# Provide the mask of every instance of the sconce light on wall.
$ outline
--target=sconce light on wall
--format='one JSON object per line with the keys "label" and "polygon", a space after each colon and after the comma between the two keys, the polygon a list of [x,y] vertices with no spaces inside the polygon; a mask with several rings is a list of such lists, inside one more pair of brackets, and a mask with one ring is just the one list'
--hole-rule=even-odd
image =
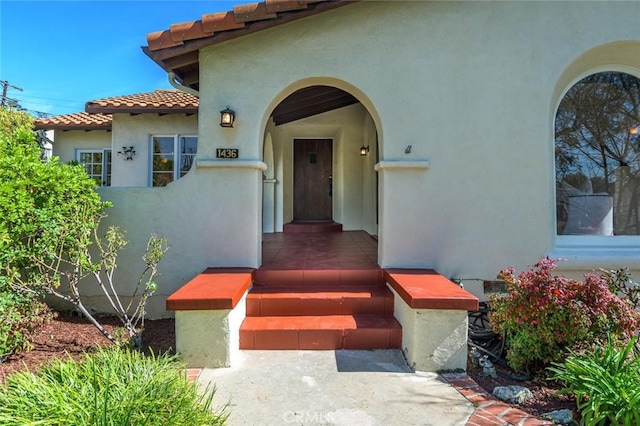
{"label": "sconce light on wall", "polygon": [[227,106],[224,110],[220,111],[221,116],[220,119],[220,126],[225,127],[233,127],[233,126],[235,119],[235,111],[231,110],[229,106]]}
{"label": "sconce light on wall", "polygon": [[366,156],[369,152],[369,146],[365,146],[363,145],[360,149],[360,155],[362,156]]}
{"label": "sconce light on wall", "polygon": [[118,151],[117,154],[119,155],[123,155],[125,160],[132,160],[136,152],[133,146],[129,146],[131,147],[122,147],[122,151]]}

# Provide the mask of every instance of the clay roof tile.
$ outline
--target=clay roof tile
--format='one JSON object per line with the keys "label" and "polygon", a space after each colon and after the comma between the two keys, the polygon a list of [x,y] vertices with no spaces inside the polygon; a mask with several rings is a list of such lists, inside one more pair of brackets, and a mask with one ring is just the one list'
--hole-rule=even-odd
{"label": "clay roof tile", "polygon": [[202,21],[193,21],[175,24],[171,24],[170,30],[171,36],[173,41],[181,41],[202,38],[213,34],[212,31],[208,33],[204,31]]}
{"label": "clay roof tile", "polygon": [[35,124],[35,128],[45,130],[111,130],[112,116],[108,114],[91,114],[83,112],[36,119]]}
{"label": "clay roof tile", "polygon": [[153,92],[121,96],[90,101],[86,103],[85,110],[90,113],[183,113],[196,113],[199,105],[199,99],[194,95],[184,92],[176,90],[157,90]]}
{"label": "clay roof tile", "polygon": [[166,30],[164,31],[154,32],[147,35],[147,39],[148,45],[150,50],[156,50],[179,46],[183,44],[182,41],[174,41],[171,34],[171,30]]}
{"label": "clay roof tile", "polygon": [[243,28],[246,25],[242,22],[237,22],[233,12],[219,12],[215,13],[202,15],[202,22],[203,30],[210,33],[226,31]]}
{"label": "clay roof tile", "polygon": [[307,8],[306,4],[298,0],[265,0],[265,4],[267,12],[283,12],[288,11],[305,9]]}
{"label": "clay roof tile", "polygon": [[265,3],[253,3],[249,4],[238,5],[233,7],[233,12],[235,16],[236,21],[241,22],[249,22],[253,21],[273,19],[277,17],[276,13],[269,12],[266,7]]}

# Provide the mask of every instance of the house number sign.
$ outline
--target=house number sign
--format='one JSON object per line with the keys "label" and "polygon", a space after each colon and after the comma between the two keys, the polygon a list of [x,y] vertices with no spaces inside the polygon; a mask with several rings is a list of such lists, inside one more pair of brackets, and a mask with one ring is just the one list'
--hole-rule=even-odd
{"label": "house number sign", "polygon": [[216,153],[216,158],[237,159],[238,157],[238,149],[221,148],[217,148]]}

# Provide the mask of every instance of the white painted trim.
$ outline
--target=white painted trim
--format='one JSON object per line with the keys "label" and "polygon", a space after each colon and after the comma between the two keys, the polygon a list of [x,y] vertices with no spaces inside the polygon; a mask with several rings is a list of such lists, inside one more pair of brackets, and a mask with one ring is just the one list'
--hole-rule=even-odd
{"label": "white painted trim", "polygon": [[[111,147],[107,148],[75,148],[75,160],[80,164],[85,165],[80,161],[81,153],[102,153],[102,171],[101,182],[99,187],[107,187],[111,185],[106,185],[108,175],[107,170],[107,151],[113,155],[113,151]],[[91,164],[97,164],[96,162]]]}
{"label": "white painted trim", "polygon": [[230,168],[251,169],[255,169],[265,172],[267,169],[267,164],[261,161],[257,160],[224,160],[202,159],[196,159],[196,168]]}
{"label": "white painted trim", "polygon": [[[148,160],[149,164],[148,173],[148,186],[153,188],[153,172],[154,174],[153,165],[154,154],[153,147],[153,139],[165,137],[168,138],[173,138],[173,155],[174,159],[173,178],[173,182],[177,181],[180,177],[180,163],[181,153],[179,148],[180,142],[180,138],[195,138],[198,145],[199,141],[199,138],[197,134],[149,134],[149,151]],[[197,147],[195,156],[197,156]]]}
{"label": "white painted trim", "polygon": [[382,171],[400,170],[405,171],[421,171],[429,169],[429,160],[423,160],[421,161],[381,161],[374,166],[374,170],[379,172]]}
{"label": "white painted trim", "polygon": [[553,250],[547,256],[556,259],[564,259],[558,265],[558,269],[565,270],[581,270],[599,268],[616,269],[624,267],[635,269],[640,268],[640,237],[636,236],[557,236]]}

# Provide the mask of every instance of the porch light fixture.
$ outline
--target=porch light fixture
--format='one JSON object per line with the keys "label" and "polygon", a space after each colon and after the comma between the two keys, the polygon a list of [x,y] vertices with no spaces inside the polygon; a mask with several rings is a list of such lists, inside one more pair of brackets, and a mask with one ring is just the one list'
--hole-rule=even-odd
{"label": "porch light fixture", "polygon": [[129,146],[131,147],[122,147],[122,151],[118,151],[117,154],[119,155],[123,155],[125,160],[132,160],[136,152],[133,146]]}
{"label": "porch light fixture", "polygon": [[360,149],[360,155],[362,156],[366,156],[369,152],[369,146],[365,146],[363,145]]}
{"label": "porch light fixture", "polygon": [[220,111],[221,116],[220,121],[220,126],[225,127],[233,127],[233,126],[235,119],[235,113],[227,104],[227,106],[224,110]]}

